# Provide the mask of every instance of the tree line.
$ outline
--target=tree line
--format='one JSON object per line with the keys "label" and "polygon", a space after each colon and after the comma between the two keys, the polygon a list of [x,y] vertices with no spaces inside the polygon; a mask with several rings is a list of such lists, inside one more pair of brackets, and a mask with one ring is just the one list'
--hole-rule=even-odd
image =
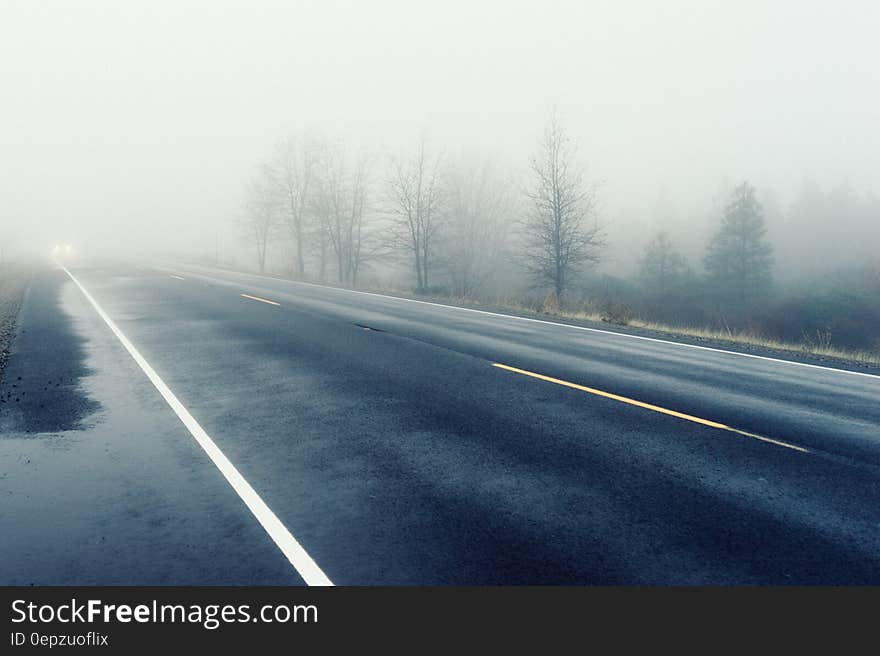
{"label": "tree line", "polygon": [[[288,246],[287,274],[295,278],[357,287],[367,270],[409,279],[408,288],[418,294],[494,301],[500,299],[539,299],[538,309],[554,311],[599,304],[610,320],[624,323],[633,316],[674,324],[709,325],[783,335],[812,334],[842,320],[828,317],[833,306],[852,317],[880,317],[875,282],[859,283],[842,297],[835,290],[818,300],[810,290],[797,292],[801,296],[782,299],[774,281],[775,253],[767,235],[765,212],[754,186],[746,180],[732,189],[717,216],[714,234],[707,240],[698,270],[681,254],[667,231],[660,230],[645,247],[634,279],[619,279],[597,272],[607,250],[608,230],[600,214],[601,186],[582,164],[577,147],[558,118],[551,115],[518,179],[492,159],[445,156],[423,137],[405,154],[379,156],[330,138],[304,134],[279,142],[248,183],[242,225],[261,271],[266,271],[268,251],[279,241]],[[870,343],[870,335],[850,324],[834,330],[854,343]],[[805,213],[802,200],[793,208]]]}
{"label": "tree line", "polygon": [[379,263],[400,265],[410,271],[413,290],[420,294],[447,291],[457,296],[475,296],[503,258],[510,257],[530,276],[536,287],[548,286],[561,300],[580,274],[600,259],[605,236],[596,214],[597,186],[586,179],[576,159],[576,152],[558,119],[551,118],[530,162],[530,181],[522,191],[515,188],[508,174],[490,160],[476,162],[464,159],[451,161],[433,150],[423,137],[407,155],[388,157],[384,163],[363,152],[347,150],[342,143],[312,135],[294,137],[279,143],[247,186],[243,230],[255,250],[258,269],[265,272],[270,245],[282,236],[293,247],[291,273],[296,277],[355,286],[364,267]]}
{"label": "tree line", "polygon": [[[709,242],[702,261],[705,274],[703,282],[716,297],[726,303],[744,304],[767,296],[772,289],[774,257],[772,245],[768,242],[763,208],[757,198],[755,189],[749,182],[743,182],[733,189],[720,218],[720,224]],[[686,284],[694,282],[695,276],[686,259],[677,250],[666,232],[661,231],[649,243],[640,262],[639,280],[643,288],[657,295],[667,295]]]}

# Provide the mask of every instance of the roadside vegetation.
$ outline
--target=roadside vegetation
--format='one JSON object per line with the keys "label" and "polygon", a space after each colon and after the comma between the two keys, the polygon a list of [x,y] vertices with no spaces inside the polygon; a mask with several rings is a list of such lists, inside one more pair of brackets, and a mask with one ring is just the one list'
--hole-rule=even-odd
{"label": "roadside vegetation", "polygon": [[612,325],[706,342],[738,345],[874,365],[880,364],[880,243],[859,237],[880,225],[880,199],[806,186],[789,208],[772,207],[769,216],[759,190],[747,180],[724,186],[715,204],[701,220],[715,227],[697,248],[680,223],[661,217],[639,245],[617,244],[640,255],[632,276],[611,275],[603,268],[609,251],[609,220],[602,215],[602,183],[583,165],[584,154],[557,116],[552,114],[519,176],[487,157],[448,157],[422,136],[409,152],[381,156],[308,132],[280,142],[248,184],[238,226],[258,271],[301,280],[413,295],[445,302]]}

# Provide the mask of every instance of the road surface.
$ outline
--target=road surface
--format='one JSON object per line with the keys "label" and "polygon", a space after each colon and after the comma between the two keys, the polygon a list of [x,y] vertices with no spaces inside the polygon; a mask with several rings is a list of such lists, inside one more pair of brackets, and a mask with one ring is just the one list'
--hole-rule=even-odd
{"label": "road surface", "polygon": [[153,267],[86,262],[39,270],[21,309],[20,326],[0,393],[0,584],[749,584],[880,583],[880,377],[437,305],[196,267]]}

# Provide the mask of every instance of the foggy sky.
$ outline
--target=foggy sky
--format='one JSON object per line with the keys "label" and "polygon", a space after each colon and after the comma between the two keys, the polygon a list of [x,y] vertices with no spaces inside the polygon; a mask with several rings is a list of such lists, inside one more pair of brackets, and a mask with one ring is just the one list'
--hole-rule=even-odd
{"label": "foggy sky", "polygon": [[0,231],[17,233],[20,240],[200,247],[219,231],[231,240],[230,222],[240,210],[244,183],[279,138],[301,129],[318,129],[383,152],[402,148],[426,129],[432,143],[446,152],[473,151],[495,156],[514,170],[523,169],[551,108],[556,107],[580,145],[590,172],[603,181],[602,217],[611,224],[611,267],[631,234],[637,240],[657,226],[662,207],[676,215],[677,226],[713,219],[706,214],[721,186],[747,178],[784,207],[807,179],[824,187],[848,185],[859,192],[880,192],[880,11],[873,2],[632,2],[391,1],[249,2],[172,0],[84,2],[0,0]]}

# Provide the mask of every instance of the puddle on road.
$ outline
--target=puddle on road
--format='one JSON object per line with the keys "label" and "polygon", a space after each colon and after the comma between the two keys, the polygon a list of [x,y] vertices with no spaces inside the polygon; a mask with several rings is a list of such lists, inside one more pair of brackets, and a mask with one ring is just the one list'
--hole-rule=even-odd
{"label": "puddle on road", "polygon": [[0,439],[11,434],[20,435],[58,434],[87,427],[89,419],[100,409],[100,404],[84,390],[83,380],[92,373],[87,363],[87,343],[69,309],[73,300],[70,296],[77,293],[63,272],[51,271],[35,275],[28,295],[19,315],[19,327],[13,342],[7,368],[0,386]]}

